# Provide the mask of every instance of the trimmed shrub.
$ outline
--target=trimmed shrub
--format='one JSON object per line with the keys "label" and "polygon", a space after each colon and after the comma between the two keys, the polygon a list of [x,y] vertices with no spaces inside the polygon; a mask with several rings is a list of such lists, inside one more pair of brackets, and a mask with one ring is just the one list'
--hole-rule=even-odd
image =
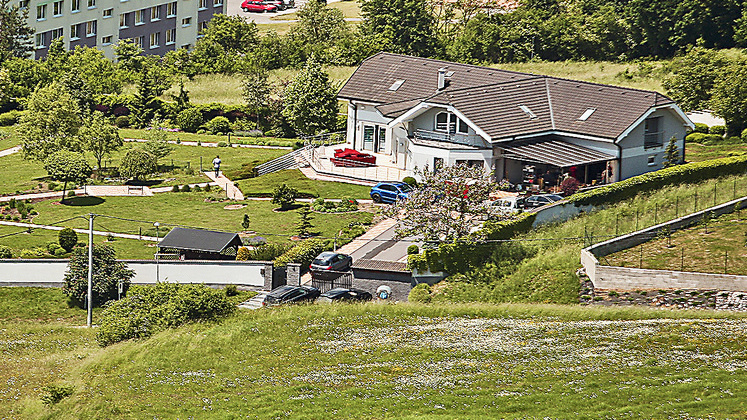
{"label": "trimmed shrub", "polygon": [[74,248],[77,243],[78,239],[77,233],[71,228],[67,227],[60,231],[58,235],[58,243],[65,251],[70,252]]}
{"label": "trimmed shrub", "polygon": [[241,246],[243,247],[239,247],[239,248],[236,255],[236,261],[245,261],[249,260],[250,250],[246,247]]}
{"label": "trimmed shrub", "polygon": [[228,147],[228,144],[226,142],[222,141],[221,141],[217,143],[217,147]]}
{"label": "trimmed shrub", "polygon": [[296,245],[275,259],[275,266],[285,266],[289,263],[300,263],[302,267],[308,266],[318,254],[330,248],[330,244],[327,240],[319,239],[307,239]]}
{"label": "trimmed shrub", "polygon": [[419,254],[420,251],[418,246],[414,244],[410,245],[409,245],[407,249],[407,255],[412,255]]}
{"label": "trimmed shrub", "polygon": [[280,206],[281,210],[287,210],[295,201],[298,196],[298,192],[296,188],[291,187],[284,183],[282,185],[275,188],[272,194],[272,203]]}
{"label": "trimmed shrub", "polygon": [[694,123],[695,127],[693,131],[695,133],[701,133],[706,134],[709,132],[709,128],[707,124],[701,123]]}
{"label": "trimmed shrub", "polygon": [[276,259],[283,254],[289,250],[289,247],[285,245],[272,243],[263,243],[265,244],[256,245],[254,249],[249,251],[248,259],[254,261],[272,261]]}
{"label": "trimmed shrub", "polygon": [[10,247],[4,245],[0,245],[0,259],[7,259],[12,258],[12,251]]}
{"label": "trimmed shrub", "polygon": [[12,110],[7,112],[0,114],[0,126],[11,126],[17,123],[25,112],[17,110]]}
{"label": "trimmed shrub", "polygon": [[408,296],[408,301],[412,302],[425,303],[431,303],[431,286],[426,283],[421,283],[413,287],[410,292]]}
{"label": "trimmed shrub", "polygon": [[203,123],[203,118],[202,114],[199,109],[192,107],[183,110],[178,114],[177,119],[177,124],[181,130],[186,132],[195,133]]}
{"label": "trimmed shrub", "polygon": [[221,116],[218,116],[206,123],[206,129],[214,134],[225,134],[231,131],[230,121],[225,117]]}
{"label": "trimmed shrub", "polygon": [[234,284],[230,284],[225,286],[224,290],[227,297],[235,296],[238,295],[238,290],[236,285]]}
{"label": "trimmed shrub", "polygon": [[724,135],[726,131],[726,127],[722,125],[717,125],[709,127],[709,133],[723,136]]}
{"label": "trimmed shrub", "polygon": [[172,189],[172,192],[180,192],[180,190],[179,185],[174,185]]}
{"label": "trimmed shrub", "polygon": [[417,182],[415,178],[408,176],[403,178],[402,182],[406,183],[411,186],[414,187],[418,186],[417,185]]}
{"label": "trimmed shrub", "polygon": [[121,115],[117,117],[116,116],[115,123],[116,127],[121,128],[128,128],[130,125],[130,121],[128,116],[126,115]]}
{"label": "trimmed shrub", "polygon": [[206,192],[210,192],[211,190],[211,186],[212,185],[208,184],[204,187],[204,191]]}
{"label": "trimmed shrub", "polygon": [[188,322],[216,320],[232,313],[236,308],[228,299],[225,292],[200,284],[159,283],[153,286],[135,286],[129,292],[126,298],[110,302],[102,312],[96,337],[97,341],[102,347],[128,339],[146,338],[163,329],[177,327]]}
{"label": "trimmed shrub", "polygon": [[191,192],[191,187],[187,184],[185,184],[185,185],[181,187],[180,191],[183,192]]}
{"label": "trimmed shrub", "polygon": [[709,145],[715,144],[723,141],[724,140],[723,136],[714,134],[692,133],[686,136],[685,141],[691,143],[696,143],[700,144]]}

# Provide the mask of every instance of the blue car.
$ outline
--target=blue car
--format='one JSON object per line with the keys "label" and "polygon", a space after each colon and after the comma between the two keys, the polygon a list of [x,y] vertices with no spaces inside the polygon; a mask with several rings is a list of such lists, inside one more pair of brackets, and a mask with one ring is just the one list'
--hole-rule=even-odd
{"label": "blue car", "polygon": [[370,196],[375,203],[393,203],[398,200],[407,198],[412,190],[412,188],[409,184],[402,182],[381,182],[372,187],[370,192]]}

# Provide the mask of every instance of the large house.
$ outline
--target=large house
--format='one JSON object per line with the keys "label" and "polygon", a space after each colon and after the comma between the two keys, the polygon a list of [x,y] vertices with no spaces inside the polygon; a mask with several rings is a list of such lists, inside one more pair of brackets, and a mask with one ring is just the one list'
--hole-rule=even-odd
{"label": "large house", "polygon": [[46,56],[51,42],[56,39],[62,37],[66,48],[71,50],[78,46],[96,47],[103,50],[107,57],[114,57],[113,44],[126,39],[132,40],[143,48],[145,54],[163,55],[167,52],[179,48],[190,48],[196,42],[200,30],[204,28],[216,13],[224,13],[224,0],[195,0],[191,1],[157,0],[15,0],[20,7],[28,9],[28,23],[35,31],[35,59]]}
{"label": "large house", "polygon": [[463,163],[480,166],[492,171],[496,180],[506,179],[514,183],[522,183],[549,171],[556,177],[565,172],[585,183],[616,181],[662,168],[666,144],[674,136],[680,151],[684,150],[684,137],[691,122],[673,100],[657,92],[633,89],[388,53],[379,53],[365,60],[341,89],[337,98],[348,101],[347,141],[357,150],[383,154],[399,168],[411,172],[416,168]]}

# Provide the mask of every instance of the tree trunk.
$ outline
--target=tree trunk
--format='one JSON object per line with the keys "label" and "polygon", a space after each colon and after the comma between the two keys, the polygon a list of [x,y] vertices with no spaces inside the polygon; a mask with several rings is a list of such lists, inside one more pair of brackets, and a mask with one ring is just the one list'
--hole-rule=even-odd
{"label": "tree trunk", "polygon": [[63,187],[62,197],[60,203],[64,203],[66,194],[66,191],[67,181],[65,181]]}

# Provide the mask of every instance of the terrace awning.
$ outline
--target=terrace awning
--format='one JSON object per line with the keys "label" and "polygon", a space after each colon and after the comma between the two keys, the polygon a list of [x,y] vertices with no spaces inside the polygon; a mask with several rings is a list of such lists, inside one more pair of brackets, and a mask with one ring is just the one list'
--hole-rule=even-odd
{"label": "terrace awning", "polygon": [[511,159],[552,165],[563,168],[612,160],[617,158],[609,154],[559,140],[551,139],[545,140],[526,142],[512,142],[511,144],[495,146],[503,150],[503,157]]}

